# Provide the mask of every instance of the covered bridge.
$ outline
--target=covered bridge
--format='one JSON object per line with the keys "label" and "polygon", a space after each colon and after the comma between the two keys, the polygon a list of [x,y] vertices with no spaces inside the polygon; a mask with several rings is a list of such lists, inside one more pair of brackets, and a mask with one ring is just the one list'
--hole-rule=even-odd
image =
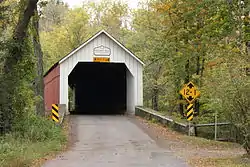
{"label": "covered bridge", "polygon": [[83,114],[118,114],[127,112],[134,113],[136,106],[143,106],[143,62],[138,58],[122,44],[104,30],[96,34],[76,49],[63,58],[48,70],[44,77],[45,89],[45,104],[46,110],[51,110],[51,104],[66,104],[68,110],[69,106],[69,92],[72,92],[72,106],[74,106],[74,111]]}

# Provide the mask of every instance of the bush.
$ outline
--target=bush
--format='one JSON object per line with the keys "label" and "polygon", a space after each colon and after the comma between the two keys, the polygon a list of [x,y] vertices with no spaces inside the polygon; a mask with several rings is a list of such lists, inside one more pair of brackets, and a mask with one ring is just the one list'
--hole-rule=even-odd
{"label": "bush", "polygon": [[63,145],[66,143],[66,136],[63,131],[61,127],[56,125],[50,120],[40,117],[36,116],[33,114],[26,117],[26,119],[20,120],[14,124],[13,128],[13,132],[5,135],[5,136],[0,137],[0,166],[2,167],[9,166],[7,167],[14,166],[29,166],[36,159],[41,158],[51,153],[56,152],[62,150]]}
{"label": "bush", "polygon": [[34,115],[30,115],[28,118],[20,121],[17,122],[19,123],[14,124],[14,130],[13,128],[15,138],[24,138],[25,140],[29,140],[35,142],[42,142],[48,140],[64,140],[65,138],[62,132],[62,129],[53,122],[50,120]]}

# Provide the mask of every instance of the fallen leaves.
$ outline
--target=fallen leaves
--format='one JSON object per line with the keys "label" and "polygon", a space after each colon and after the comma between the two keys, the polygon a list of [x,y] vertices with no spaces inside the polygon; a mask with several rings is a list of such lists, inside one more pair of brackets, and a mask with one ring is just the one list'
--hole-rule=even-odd
{"label": "fallen leaves", "polygon": [[140,124],[142,126],[147,129],[148,133],[153,133],[154,137],[153,138],[158,141],[158,144],[162,147],[166,147],[174,151],[176,155],[180,156],[188,161],[191,166],[198,167],[224,167],[222,166],[229,167],[244,167],[245,163],[238,163],[231,159],[238,159],[246,152],[238,144],[232,143],[218,142],[201,138],[187,136],[172,130],[168,127],[164,127],[159,123],[154,123],[150,121],[143,119],[139,117],[136,117]]}

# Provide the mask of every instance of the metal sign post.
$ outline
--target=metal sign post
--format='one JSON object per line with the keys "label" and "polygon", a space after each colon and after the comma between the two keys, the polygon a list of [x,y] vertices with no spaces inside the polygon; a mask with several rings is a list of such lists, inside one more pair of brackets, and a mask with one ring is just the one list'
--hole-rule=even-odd
{"label": "metal sign post", "polygon": [[187,107],[187,119],[188,121],[192,121],[194,117],[194,104],[189,104]]}
{"label": "metal sign post", "polygon": [[194,115],[194,103],[196,99],[200,96],[200,92],[199,91],[196,87],[192,82],[188,82],[190,83],[184,85],[184,86],[180,92],[180,93],[186,100],[189,104],[187,107],[187,112],[186,117],[187,115],[187,120],[189,121],[189,125],[187,126],[189,126],[188,133],[189,137],[191,134],[191,121],[193,121]]}
{"label": "metal sign post", "polygon": [[189,104],[187,107],[187,119],[189,122],[189,128],[188,133],[189,131],[188,135],[191,136],[191,121],[193,120],[194,116],[194,107],[193,109],[194,104]]}
{"label": "metal sign post", "polygon": [[189,120],[189,127],[188,132],[188,136],[191,136],[191,129],[190,131],[191,126],[191,122]]}
{"label": "metal sign post", "polygon": [[214,139],[216,142],[217,138],[217,130],[218,116],[217,111],[216,109],[215,116],[215,132]]}

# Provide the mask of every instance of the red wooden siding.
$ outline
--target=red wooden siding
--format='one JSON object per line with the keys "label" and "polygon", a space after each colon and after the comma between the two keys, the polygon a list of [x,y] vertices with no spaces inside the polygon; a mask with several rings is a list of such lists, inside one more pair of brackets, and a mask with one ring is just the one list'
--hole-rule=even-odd
{"label": "red wooden siding", "polygon": [[45,107],[46,111],[51,110],[52,108],[51,104],[59,104],[60,92],[60,67],[58,64],[54,69],[49,72],[44,78],[44,82],[45,86],[44,89]]}

